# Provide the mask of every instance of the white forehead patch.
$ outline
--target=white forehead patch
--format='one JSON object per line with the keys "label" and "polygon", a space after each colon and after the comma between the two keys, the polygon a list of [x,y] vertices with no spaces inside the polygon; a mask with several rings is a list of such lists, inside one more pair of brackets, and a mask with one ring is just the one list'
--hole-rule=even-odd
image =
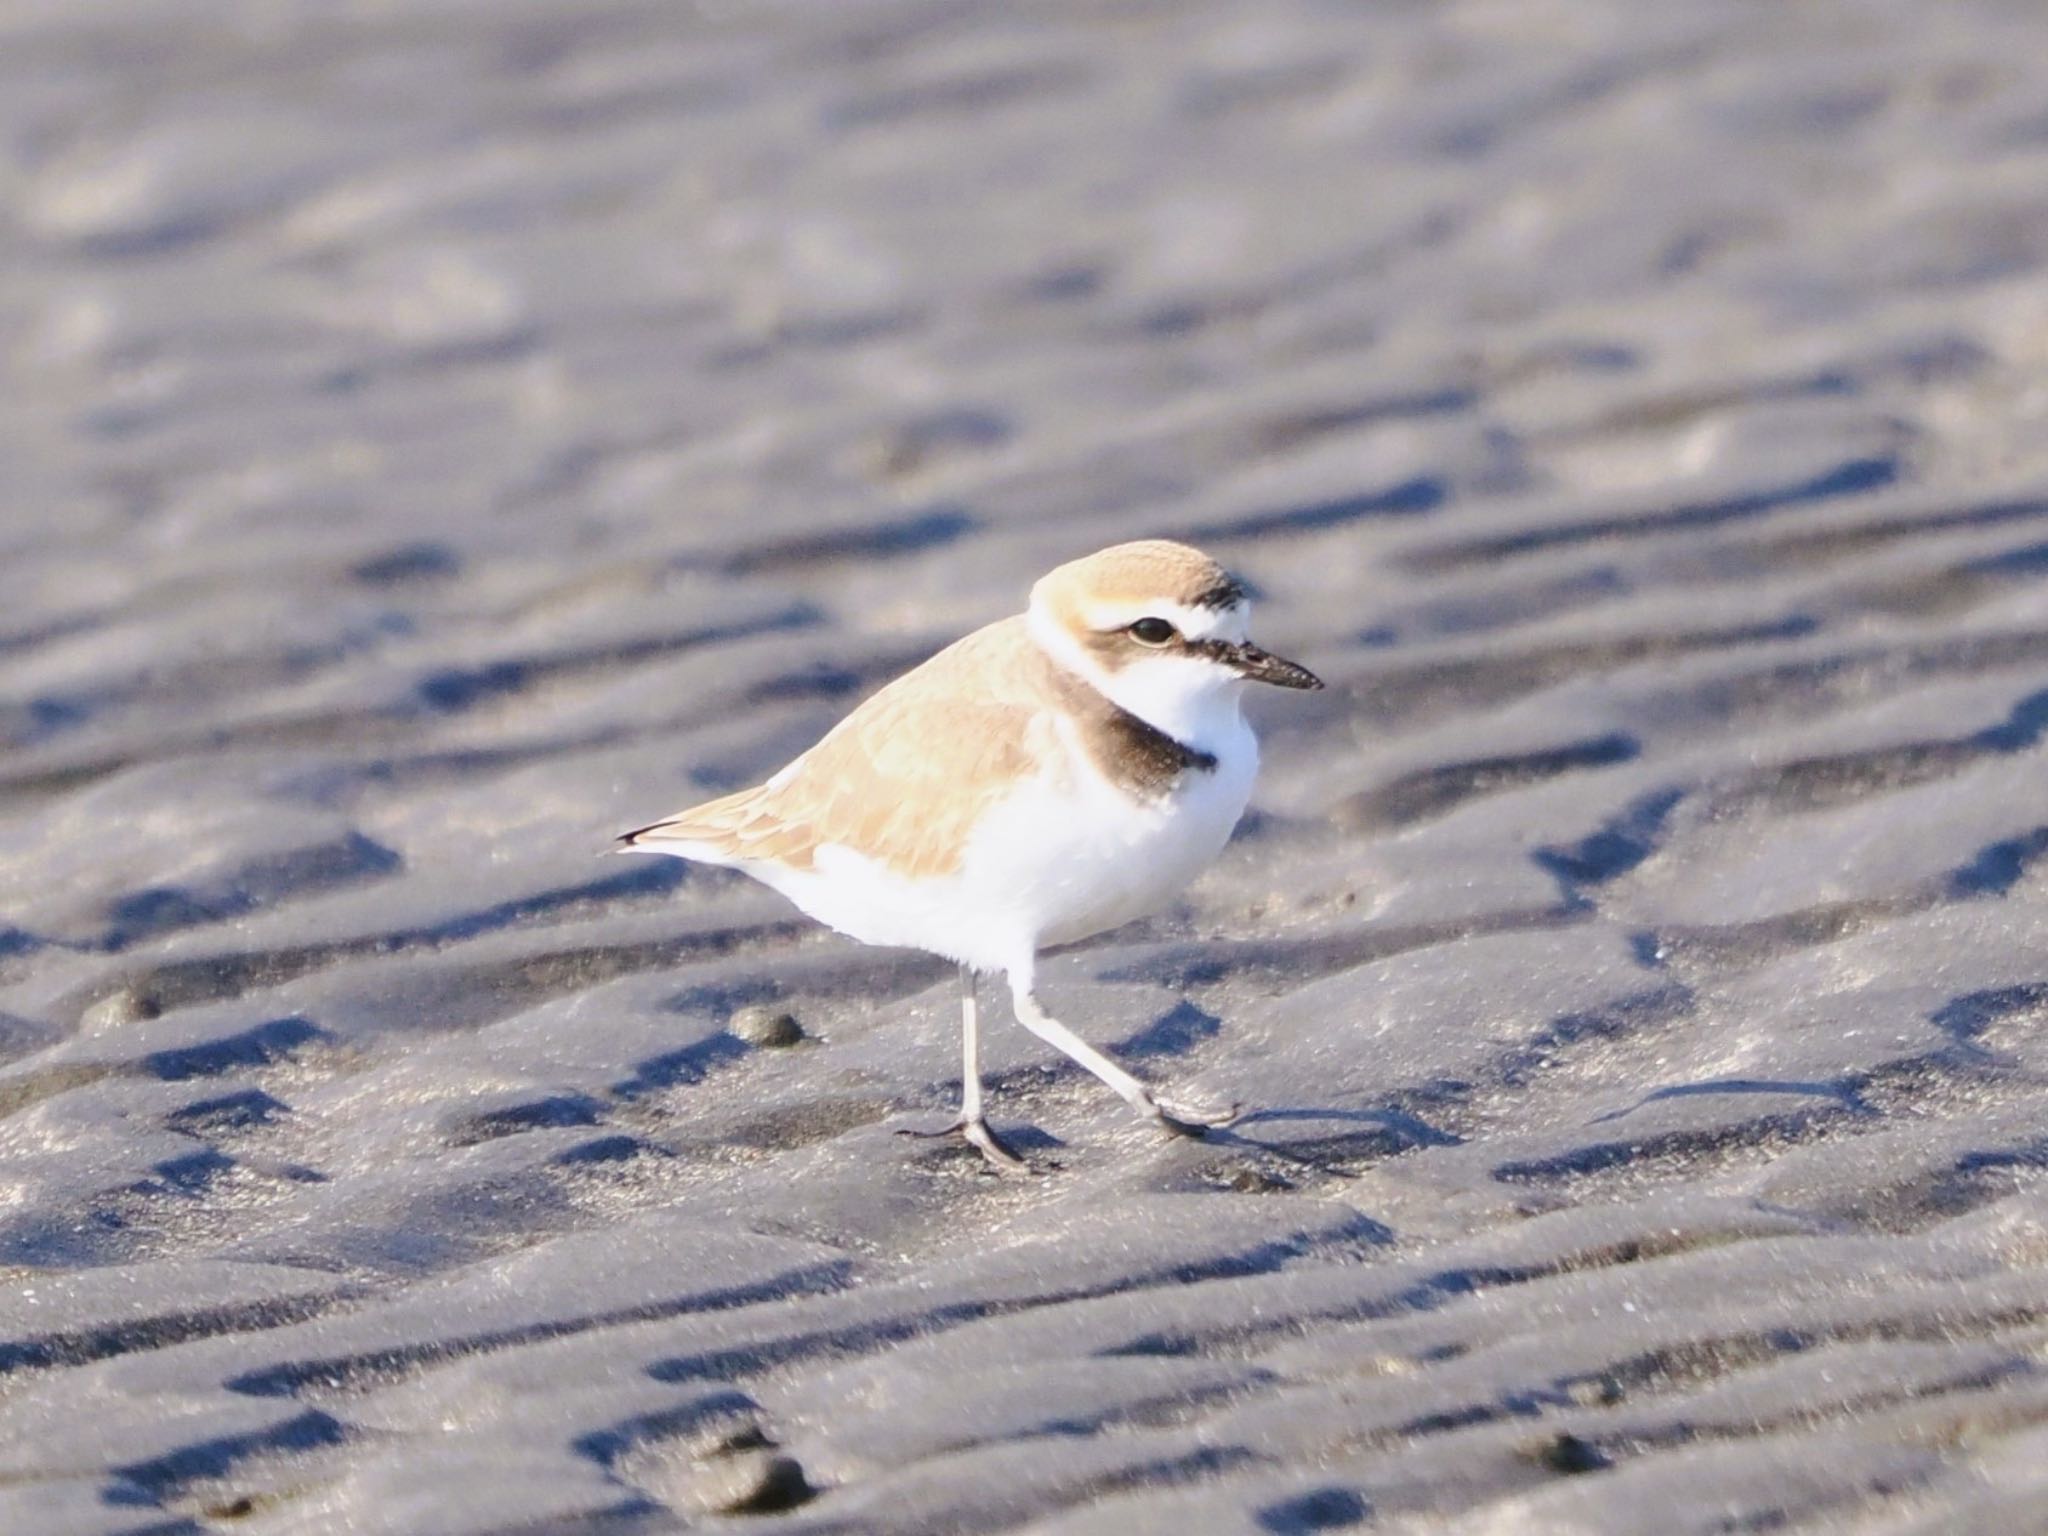
{"label": "white forehead patch", "polygon": [[1188,606],[1168,599],[1152,599],[1136,603],[1096,604],[1083,605],[1082,620],[1092,630],[1103,632],[1124,628],[1147,616],[1165,619],[1183,636],[1190,639],[1219,639],[1241,643],[1247,636],[1249,602],[1241,601],[1223,608]]}

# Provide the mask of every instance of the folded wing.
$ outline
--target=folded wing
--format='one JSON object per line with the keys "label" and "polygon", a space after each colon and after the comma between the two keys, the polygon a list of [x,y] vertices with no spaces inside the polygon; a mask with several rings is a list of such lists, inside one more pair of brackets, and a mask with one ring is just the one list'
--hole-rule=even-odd
{"label": "folded wing", "polygon": [[826,845],[844,846],[911,878],[945,875],[958,867],[973,827],[992,804],[1044,769],[1057,743],[1036,691],[1015,676],[990,676],[990,630],[969,637],[876,694],[768,783],[697,806],[621,837],[623,845],[740,867],[769,864],[805,871]]}

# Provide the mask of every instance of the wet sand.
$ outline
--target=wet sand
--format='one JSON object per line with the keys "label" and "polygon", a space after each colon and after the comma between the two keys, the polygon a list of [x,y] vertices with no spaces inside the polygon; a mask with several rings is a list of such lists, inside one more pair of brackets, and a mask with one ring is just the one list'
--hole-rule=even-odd
{"label": "wet sand", "polygon": [[[16,4],[0,6],[0,462],[0,1529],[15,1533],[1294,1532],[2016,1532],[2048,1522],[2048,1130],[2048,387],[2048,17],[2020,0],[1814,4],[832,4]],[[996,1125],[1052,1173],[997,1180],[962,1149],[895,1136],[951,1113],[958,1027],[945,965],[839,941],[736,876],[603,852],[612,833],[773,770],[877,684],[967,628],[1015,610],[1036,573],[1099,544],[1156,533],[1198,541],[1257,583],[1260,634],[1332,687],[1256,701],[1267,767],[1240,837],[1177,910],[1049,961],[1052,1009],[1154,1081],[1251,1106],[1229,1134],[1168,1141],[994,1010],[986,1042]]]}

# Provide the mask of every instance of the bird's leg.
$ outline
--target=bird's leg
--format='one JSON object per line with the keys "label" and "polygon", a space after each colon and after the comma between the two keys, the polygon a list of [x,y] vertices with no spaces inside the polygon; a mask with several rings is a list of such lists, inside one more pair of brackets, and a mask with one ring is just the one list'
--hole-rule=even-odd
{"label": "bird's leg", "polygon": [[959,1117],[946,1127],[929,1132],[906,1131],[901,1134],[919,1137],[938,1137],[958,1134],[975,1147],[989,1165],[1001,1172],[1029,1172],[1029,1164],[995,1134],[985,1121],[983,1088],[978,1069],[978,1002],[975,974],[969,966],[959,966],[961,990],[963,1055],[962,1105]]}
{"label": "bird's leg", "polygon": [[1236,1105],[1220,1110],[1201,1109],[1157,1096],[1142,1082],[1044,1011],[1033,993],[1033,968],[1022,965],[1008,972],[1016,1016],[1027,1029],[1071,1058],[1112,1089],[1141,1114],[1173,1133],[1199,1137],[1208,1129],[1226,1124],[1237,1117]]}

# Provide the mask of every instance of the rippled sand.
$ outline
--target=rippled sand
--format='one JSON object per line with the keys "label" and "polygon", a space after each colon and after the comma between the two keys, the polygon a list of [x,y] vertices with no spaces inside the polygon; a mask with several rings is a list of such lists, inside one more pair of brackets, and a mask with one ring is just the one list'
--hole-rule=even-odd
{"label": "rippled sand", "polygon": [[[948,1532],[2012,1533],[2048,1524],[2048,861],[2048,17],[2035,2],[1259,4],[258,4],[0,4],[0,835],[0,1529],[12,1533]],[[1253,1107],[1231,1135],[1174,1143],[999,1016],[989,1042],[996,1124],[1056,1174],[997,1181],[961,1150],[893,1136],[951,1112],[957,1024],[944,966],[841,942],[734,876],[602,852],[611,833],[774,769],[880,680],[1019,602],[1039,570],[1104,542],[1158,532],[1200,541],[1259,584],[1261,634],[1333,687],[1257,701],[1268,760],[1254,818],[1178,912],[1051,961],[1053,1008],[1151,1078]],[[756,1046],[762,1010],[795,1017],[802,1044]]]}

